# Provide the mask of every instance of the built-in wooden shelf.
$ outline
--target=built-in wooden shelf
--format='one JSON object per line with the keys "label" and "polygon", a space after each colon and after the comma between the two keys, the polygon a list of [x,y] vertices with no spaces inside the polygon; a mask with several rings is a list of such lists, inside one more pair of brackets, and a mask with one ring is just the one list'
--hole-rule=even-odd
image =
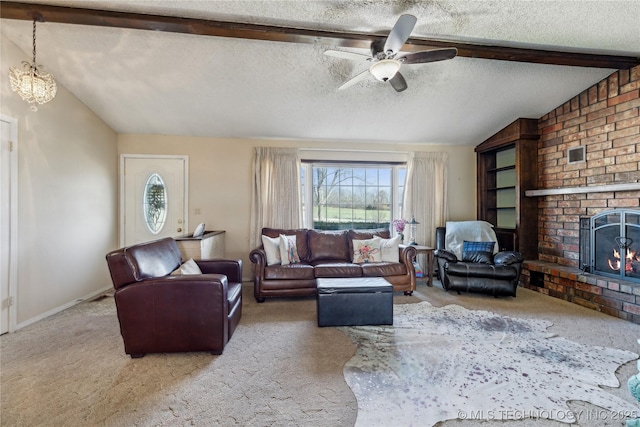
{"label": "built-in wooden shelf", "polygon": [[480,144],[475,149],[477,156],[477,218],[493,224],[501,250],[515,250],[521,252],[526,259],[537,259],[537,199],[525,197],[525,191],[537,188],[537,142],[539,138],[537,119],[528,119],[520,118]]}

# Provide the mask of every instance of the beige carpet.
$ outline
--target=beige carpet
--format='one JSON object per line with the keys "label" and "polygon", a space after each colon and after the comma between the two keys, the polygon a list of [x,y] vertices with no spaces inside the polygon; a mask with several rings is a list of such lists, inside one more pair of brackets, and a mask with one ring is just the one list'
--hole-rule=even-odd
{"label": "beige carpet", "polygon": [[[354,426],[358,404],[343,377],[343,365],[355,353],[355,347],[338,328],[317,328],[314,299],[278,300],[257,304],[253,298],[251,284],[245,284],[242,322],[221,356],[198,353],[192,354],[150,355],[134,361],[124,354],[112,297],[108,297],[92,302],[86,302],[11,334],[0,337],[0,424],[10,426],[66,425],[145,426]],[[598,345],[639,352],[640,326],[519,288],[517,298],[495,298],[479,295],[446,294],[440,287],[429,288],[421,284],[412,298],[397,293],[395,303],[414,303],[425,300],[436,306],[458,304],[470,309],[488,310],[510,316],[550,320],[554,325],[548,330],[583,344]],[[569,405],[577,416],[579,426],[623,426],[617,414],[579,401]],[[457,420],[444,422],[442,426],[471,426],[480,424],[488,426],[567,426],[561,422],[531,419],[522,421],[486,421]],[[637,372],[634,361],[619,369],[617,376],[623,386],[608,391],[635,404],[626,389],[627,378]]]}

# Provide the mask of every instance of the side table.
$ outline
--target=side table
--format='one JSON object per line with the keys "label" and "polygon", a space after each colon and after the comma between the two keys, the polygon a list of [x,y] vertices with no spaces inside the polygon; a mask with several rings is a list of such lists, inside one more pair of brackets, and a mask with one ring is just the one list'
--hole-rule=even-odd
{"label": "side table", "polygon": [[[434,248],[426,246],[418,245],[412,245],[416,250],[418,254],[423,253],[426,255],[426,268],[422,268],[427,279],[426,282],[427,286],[433,286],[433,274],[434,258],[433,251],[434,253]],[[406,247],[409,245],[400,244],[400,248]]]}
{"label": "side table", "polygon": [[191,234],[181,237],[174,238],[178,244],[183,260],[187,260],[190,258],[197,260],[204,259],[225,258],[225,231],[206,231],[202,236],[194,238]]}

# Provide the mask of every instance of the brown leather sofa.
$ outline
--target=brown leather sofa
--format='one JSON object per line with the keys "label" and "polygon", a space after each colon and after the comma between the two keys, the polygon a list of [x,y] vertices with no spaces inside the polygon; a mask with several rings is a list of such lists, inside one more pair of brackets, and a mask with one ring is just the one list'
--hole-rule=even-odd
{"label": "brown leather sofa", "polygon": [[181,254],[176,242],[171,237],[159,240],[135,245],[110,252],[106,257],[115,291],[114,295],[120,327],[126,353],[133,358],[141,357],[148,353],[208,351],[220,355],[239,323],[242,311],[242,260],[196,260],[197,264],[203,274],[193,275],[171,275],[181,264]]}
{"label": "brown leather sofa", "polygon": [[262,234],[274,238],[282,234],[295,236],[300,263],[267,266],[266,252],[262,246],[251,251],[250,260],[255,264],[254,279],[254,297],[259,302],[264,302],[267,297],[289,297],[310,296],[317,295],[316,278],[369,277],[383,277],[392,284],[394,291],[401,291],[410,296],[416,288],[415,273],[413,264],[416,254],[416,249],[410,246],[399,249],[399,262],[379,262],[359,264],[352,263],[352,241],[370,239],[375,235],[385,239],[390,237],[389,230],[362,230],[320,231],[309,229],[283,229],[263,228]]}

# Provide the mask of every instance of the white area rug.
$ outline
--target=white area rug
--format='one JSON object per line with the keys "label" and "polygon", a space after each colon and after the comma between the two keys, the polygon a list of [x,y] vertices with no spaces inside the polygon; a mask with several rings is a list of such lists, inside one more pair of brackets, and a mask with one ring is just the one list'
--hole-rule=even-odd
{"label": "white area rug", "polygon": [[637,354],[627,351],[579,344],[547,332],[550,321],[511,318],[484,311],[472,311],[456,305],[436,308],[422,301],[417,304],[394,305],[394,326],[341,327],[358,347],[357,353],[344,365],[344,376],[359,402],[356,426],[393,425],[409,425],[431,426],[440,421],[455,419],[488,419],[497,420],[535,418],[546,418],[568,423],[577,421],[565,402],[573,400],[585,401],[609,410],[637,413],[636,406],[607,392],[598,386],[619,387],[615,371],[622,364],[638,358]]}

